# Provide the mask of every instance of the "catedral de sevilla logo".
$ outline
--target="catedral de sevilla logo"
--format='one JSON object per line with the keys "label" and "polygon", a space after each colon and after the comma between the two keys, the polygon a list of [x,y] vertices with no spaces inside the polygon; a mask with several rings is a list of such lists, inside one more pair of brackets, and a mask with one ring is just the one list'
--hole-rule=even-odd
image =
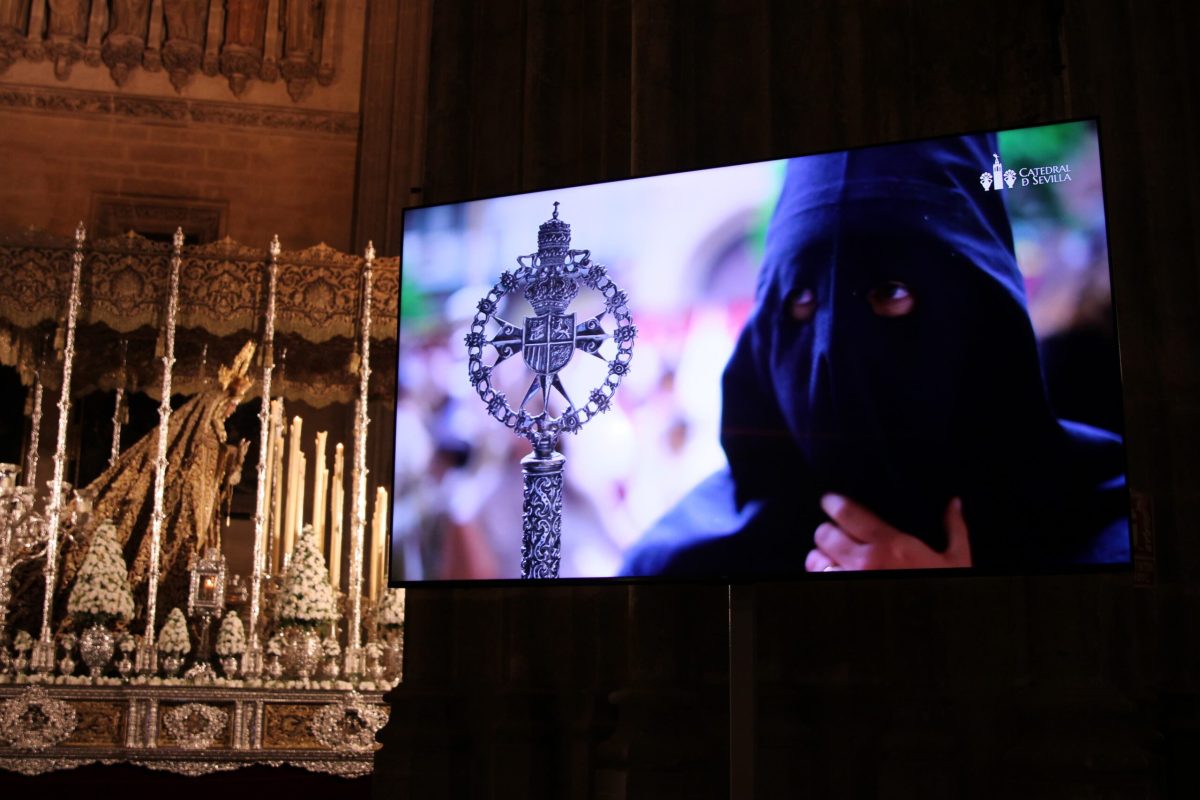
{"label": "catedral de sevilla logo", "polygon": [[1022,167],[1018,170],[1004,169],[997,153],[993,154],[994,162],[990,172],[985,171],[980,174],[979,180],[984,191],[1010,189],[1015,188],[1019,180],[1021,187],[1036,185],[1072,181],[1069,163],[1034,167]]}

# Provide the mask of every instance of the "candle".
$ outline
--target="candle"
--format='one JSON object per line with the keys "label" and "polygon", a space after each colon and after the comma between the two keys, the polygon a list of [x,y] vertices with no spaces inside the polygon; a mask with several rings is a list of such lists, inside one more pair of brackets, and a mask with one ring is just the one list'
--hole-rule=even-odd
{"label": "candle", "polygon": [[315,536],[326,559],[331,554],[325,547],[324,533],[325,529],[325,517],[327,498],[328,472],[325,466],[326,462],[326,447],[327,431],[321,431],[316,434],[316,457],[313,473],[314,482],[312,518]]}
{"label": "candle", "polygon": [[303,482],[302,457],[300,438],[302,430],[302,419],[298,416],[294,416],[289,433],[288,476],[286,511],[282,556],[285,560],[293,549],[297,527],[297,518],[301,516],[300,503]]}
{"label": "candle", "polygon": [[378,524],[380,533],[378,544],[378,554],[380,579],[379,596],[381,597],[383,592],[387,587],[388,578],[387,574],[388,528],[390,513],[389,494],[387,489],[382,486],[378,489],[376,508],[379,518]]}
{"label": "candle", "polygon": [[370,550],[370,568],[369,597],[374,600],[378,598],[381,584],[382,562],[381,555],[385,546],[384,542],[386,521],[387,489],[381,486],[377,490],[372,526],[372,540]]}
{"label": "candle", "polygon": [[283,423],[281,415],[276,420],[273,437],[274,441],[273,450],[274,465],[272,473],[272,490],[273,494],[271,523],[272,527],[271,574],[278,574],[282,563],[282,524],[284,516],[282,499],[284,482],[283,475],[283,466],[284,446],[282,430]]}
{"label": "candle", "polygon": [[296,522],[291,542],[290,553],[294,547],[295,541],[299,536],[305,524],[305,512],[306,488],[307,460],[305,455],[302,451],[298,453],[299,460],[297,472],[298,476],[298,490]]}
{"label": "candle", "polygon": [[257,568],[261,570],[270,571],[274,555],[273,540],[271,532],[278,510],[274,503],[274,491],[276,460],[276,428],[280,413],[280,402],[276,400],[270,402],[268,417],[266,421],[266,433],[260,440],[265,443],[266,451],[261,477],[263,493],[262,510],[262,527],[261,535],[256,527],[256,536],[262,535],[262,548],[259,554]]}
{"label": "candle", "polygon": [[330,505],[330,555],[329,559],[330,581],[335,590],[341,590],[341,558],[344,492],[344,448],[342,443],[338,443],[335,448],[334,467],[331,489],[332,493]]}

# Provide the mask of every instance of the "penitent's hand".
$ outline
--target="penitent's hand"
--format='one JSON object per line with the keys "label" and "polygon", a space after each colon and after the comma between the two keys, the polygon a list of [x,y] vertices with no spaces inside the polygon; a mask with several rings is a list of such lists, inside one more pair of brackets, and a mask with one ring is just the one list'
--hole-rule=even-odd
{"label": "penitent's hand", "polygon": [[952,499],[945,512],[944,521],[949,544],[944,552],[934,550],[915,537],[897,530],[854,501],[840,495],[828,494],[821,498],[821,506],[833,521],[819,525],[814,534],[816,548],[810,551],[806,559],[806,570],[811,571],[947,568],[972,566],[967,526],[962,513],[962,504],[959,498]]}

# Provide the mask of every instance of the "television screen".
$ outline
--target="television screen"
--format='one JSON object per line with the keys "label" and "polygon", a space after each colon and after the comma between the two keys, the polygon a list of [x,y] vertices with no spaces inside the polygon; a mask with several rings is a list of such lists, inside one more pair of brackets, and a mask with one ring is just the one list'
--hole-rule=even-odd
{"label": "television screen", "polygon": [[925,140],[411,209],[404,213],[390,575],[393,583],[533,577],[527,516],[545,512],[526,501],[521,459],[564,460],[554,576],[562,578],[786,579],[841,571],[950,569],[1018,573],[1129,565],[1130,561],[1120,378],[1110,286],[1097,124],[1088,120]]}

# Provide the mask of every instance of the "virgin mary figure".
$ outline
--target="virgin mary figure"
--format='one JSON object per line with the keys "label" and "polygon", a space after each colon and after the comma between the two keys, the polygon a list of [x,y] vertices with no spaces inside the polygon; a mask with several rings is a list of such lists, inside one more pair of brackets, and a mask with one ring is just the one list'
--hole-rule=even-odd
{"label": "virgin mary figure", "polygon": [[[241,478],[241,469],[249,442],[229,443],[224,425],[253,383],[248,374],[256,346],[248,341],[230,365],[219,369],[217,384],[199,393],[171,414],[168,425],[160,550],[158,608],[165,609],[186,604],[189,559],[216,540],[222,502]],[[155,428],[125,452],[81,492],[91,496],[94,507],[90,520],[62,543],[55,595],[55,620],[65,621],[66,597],[86,554],[96,527],[105,520],[112,520],[128,566],[135,600],[135,618],[141,618],[146,605],[159,427]],[[35,562],[14,580],[18,607],[14,609],[14,625],[34,629],[40,621],[43,575],[41,562]]]}

